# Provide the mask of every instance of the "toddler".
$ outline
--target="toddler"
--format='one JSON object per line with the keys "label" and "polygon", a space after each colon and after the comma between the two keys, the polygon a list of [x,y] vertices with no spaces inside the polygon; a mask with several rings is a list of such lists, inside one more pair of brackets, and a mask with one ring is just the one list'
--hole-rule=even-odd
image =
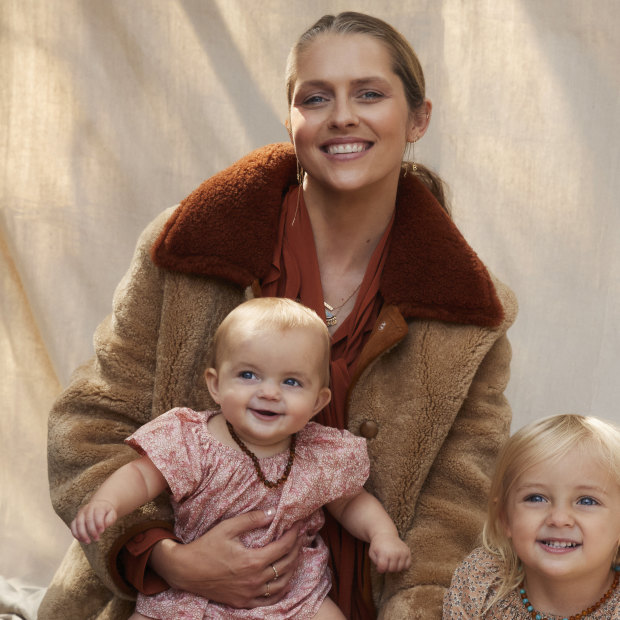
{"label": "toddler", "polygon": [[[324,521],[321,509],[323,505],[354,535],[370,543],[369,553],[379,572],[404,570],[410,566],[410,551],[380,503],[362,488],[370,472],[365,440],[309,421],[329,402],[329,336],[325,323],[311,310],[290,299],[259,298],[241,304],[226,317],[215,334],[213,364],[204,373],[209,391],[221,410],[197,412],[187,408],[176,408],[147,423],[126,440],[141,456],[116,471],[80,510],[70,527],[76,539],[89,544],[118,519],[168,489],[175,514],[175,533],[184,544],[198,537],[222,520],[258,508],[275,515],[269,526],[242,534],[242,542],[249,547],[260,547],[277,538],[299,521],[303,545],[287,594],[275,604],[253,609],[234,609],[174,588],[153,596],[139,595],[132,620],[139,618],[175,619],[179,618],[274,619],[295,618],[340,619],[345,618],[327,595],[331,585],[326,545],[317,534]],[[270,580],[265,585],[265,598],[270,596]],[[277,562],[272,567],[274,580],[278,579]]]}
{"label": "toddler", "polygon": [[571,620],[577,618],[608,620],[620,618],[619,560],[620,528],[620,428],[593,417],[574,415],[558,415],[529,424],[513,435],[501,451],[491,487],[487,518],[483,533],[483,547],[471,553],[456,570],[444,600],[443,619],[550,620]]}

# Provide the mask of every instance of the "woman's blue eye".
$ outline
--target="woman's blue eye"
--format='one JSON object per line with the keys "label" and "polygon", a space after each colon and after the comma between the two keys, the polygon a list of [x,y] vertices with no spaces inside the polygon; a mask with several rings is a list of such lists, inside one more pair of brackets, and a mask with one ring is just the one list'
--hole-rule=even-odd
{"label": "woman's blue eye", "polygon": [[382,94],[375,91],[367,91],[363,93],[362,92],[361,97],[364,99],[370,99],[370,100],[382,98],[383,96]]}
{"label": "woman's blue eye", "polygon": [[301,383],[297,380],[293,378],[286,378],[283,383],[286,385],[292,386],[294,387],[301,386]]}
{"label": "woman's blue eye", "polygon": [[600,503],[598,501],[591,497],[584,497],[579,499],[577,503],[580,505],[592,506],[597,505]]}
{"label": "woman's blue eye", "polygon": [[544,497],[538,494],[532,494],[534,495],[530,495],[525,498],[525,501],[535,503],[543,502],[545,501]]}
{"label": "woman's blue eye", "polygon": [[302,103],[305,105],[310,105],[323,103],[325,100],[324,96],[316,95],[315,95],[305,98]]}

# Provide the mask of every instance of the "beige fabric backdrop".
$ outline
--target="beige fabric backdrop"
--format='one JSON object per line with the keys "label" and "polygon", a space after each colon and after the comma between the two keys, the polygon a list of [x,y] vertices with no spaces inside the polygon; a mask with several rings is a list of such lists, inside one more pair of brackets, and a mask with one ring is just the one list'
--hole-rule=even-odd
{"label": "beige fabric backdrop", "polygon": [[47,410],[76,365],[90,355],[92,330],[109,310],[113,290],[129,261],[138,233],[157,212],[178,201],[204,179],[253,148],[288,137],[282,125],[286,112],[282,77],[287,52],[297,35],[320,15],[350,8],[370,12],[392,22],[412,41],[424,65],[434,110],[430,132],[416,147],[416,158],[431,165],[449,182],[455,220],[489,267],[517,291],[522,312],[511,334],[514,350],[513,378],[509,390],[517,426],[542,415],[569,411],[591,413],[620,421],[620,338],[619,159],[620,57],[620,4],[615,0],[403,0],[396,1],[204,0],[4,0],[0,1],[0,147],[3,166],[0,221],[0,394],[4,406],[0,418],[0,575],[45,585],[69,540],[66,530],[50,509],[46,483],[45,430]]}

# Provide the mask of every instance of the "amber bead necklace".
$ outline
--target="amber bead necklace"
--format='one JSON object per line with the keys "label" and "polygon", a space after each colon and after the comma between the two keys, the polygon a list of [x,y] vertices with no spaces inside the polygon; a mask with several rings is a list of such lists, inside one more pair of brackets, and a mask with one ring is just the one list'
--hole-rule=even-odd
{"label": "amber bead necklace", "polygon": [[282,475],[276,482],[267,480],[260,466],[258,458],[244,443],[238,436],[230,423],[226,420],[226,425],[231,436],[238,446],[251,460],[254,466],[260,480],[267,488],[274,488],[285,482],[288,478],[295,458],[296,434],[292,434],[289,449],[289,455],[286,467]]}
{"label": "amber bead necklace", "polygon": [[[583,610],[578,614],[563,618],[563,620],[575,620],[584,619],[601,607],[613,594],[614,591],[618,584],[620,577],[620,566],[616,566],[614,579],[610,587],[597,603]],[[526,609],[534,620],[549,620],[548,618],[534,609],[529,600],[524,586],[524,582],[521,582],[519,592],[523,603]]]}

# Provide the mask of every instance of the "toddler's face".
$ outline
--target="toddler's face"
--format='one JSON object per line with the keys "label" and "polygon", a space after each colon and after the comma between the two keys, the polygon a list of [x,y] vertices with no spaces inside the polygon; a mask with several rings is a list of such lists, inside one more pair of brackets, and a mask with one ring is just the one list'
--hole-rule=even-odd
{"label": "toddler's face", "polygon": [[512,545],[524,566],[526,577],[533,574],[538,580],[599,579],[601,584],[608,578],[610,567],[618,547],[620,536],[620,487],[604,466],[584,449],[574,449],[558,460],[544,461],[526,470],[516,481],[508,497],[503,521],[506,534],[512,539]]}
{"label": "toddler's face", "polygon": [[226,350],[222,351],[218,370],[209,369],[205,377],[214,400],[221,406],[223,415],[250,449],[256,448],[287,449],[291,435],[304,427],[308,421],[329,402],[330,390],[322,385],[321,370],[323,359],[323,351],[316,333],[308,328],[297,328],[280,331],[267,331],[249,335],[243,334],[230,336]]}

